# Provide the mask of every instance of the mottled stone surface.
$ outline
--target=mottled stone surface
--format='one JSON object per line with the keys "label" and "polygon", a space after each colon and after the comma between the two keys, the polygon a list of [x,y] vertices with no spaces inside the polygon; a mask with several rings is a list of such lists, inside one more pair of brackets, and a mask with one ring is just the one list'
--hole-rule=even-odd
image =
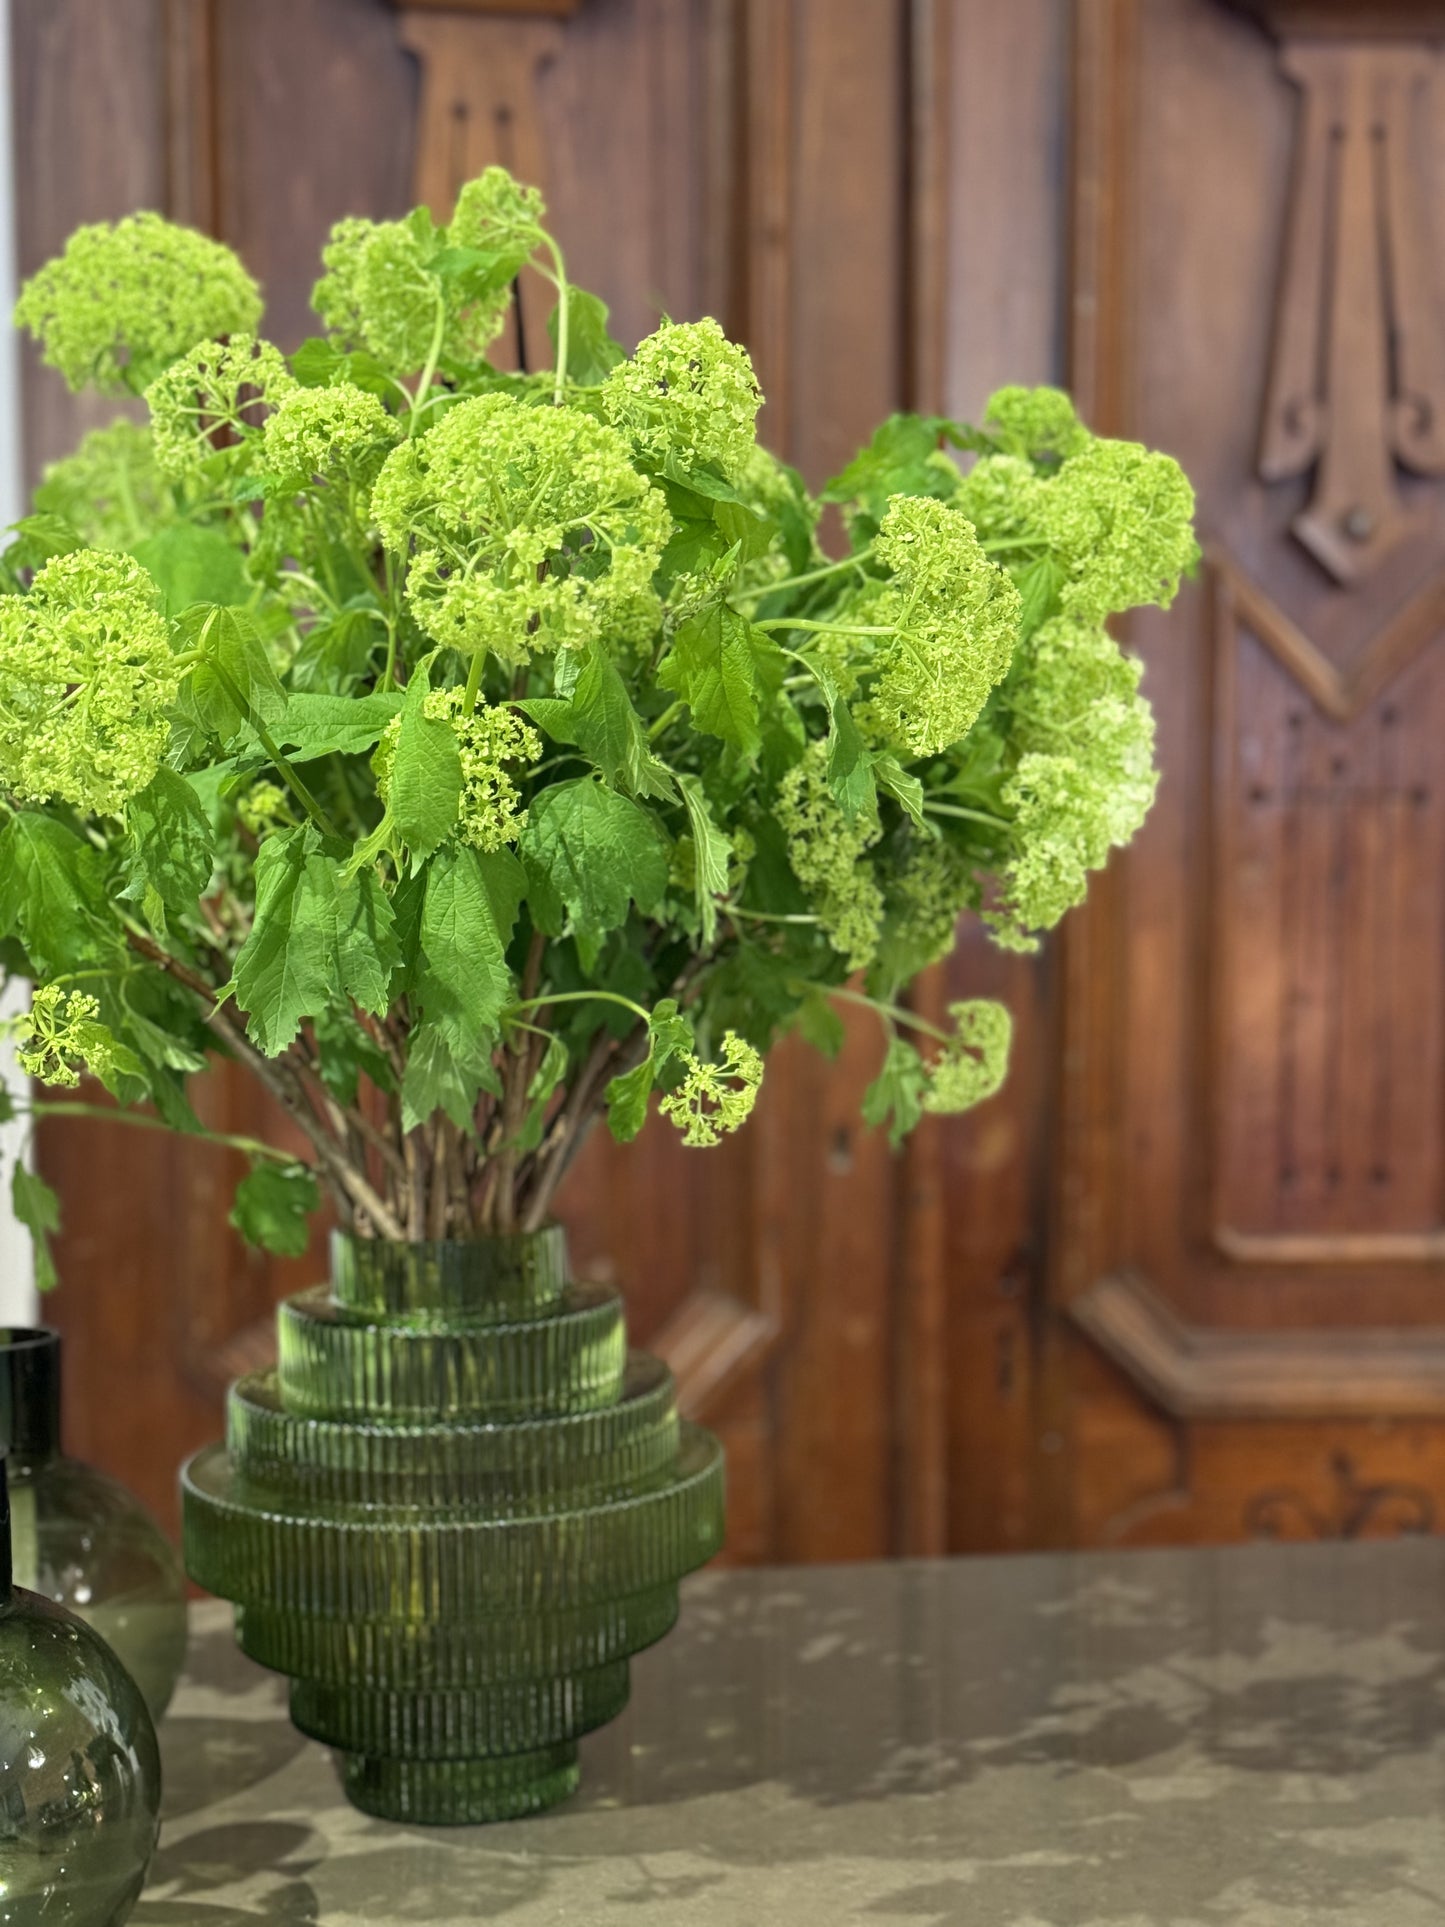
{"label": "mottled stone surface", "polygon": [[1018,1927],[1409,1927],[1445,1918],[1445,1540],[1386,1544],[1014,1559],[721,1574],[690,1582],[680,1631],[636,1664],[630,1713],[584,1744],[584,1791],[570,1807],[525,1823],[446,1833],[382,1826],[343,1804],[327,1756],[287,1725],[282,1685],[236,1654],[222,1608],[198,1608],[190,1677],[163,1732],[168,1781],[163,1844],[136,1927],[498,1922],[524,1927],[834,1927],[841,1922]]}

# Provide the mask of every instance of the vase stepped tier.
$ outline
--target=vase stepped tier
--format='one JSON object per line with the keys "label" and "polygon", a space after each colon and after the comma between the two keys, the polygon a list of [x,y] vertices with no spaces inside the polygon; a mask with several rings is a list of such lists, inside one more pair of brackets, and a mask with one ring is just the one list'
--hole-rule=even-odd
{"label": "vase stepped tier", "polygon": [[278,1369],[241,1380],[229,1394],[226,1443],[202,1450],[183,1473],[186,1549],[192,1577],[236,1605],[238,1640],[252,1658],[292,1677],[292,1718],[303,1731],[339,1751],[347,1794],[364,1810],[402,1822],[460,1823],[512,1817],[555,1804],[577,1785],[577,1738],[614,1717],[628,1699],[628,1658],[667,1633],[678,1615],[678,1580],[718,1551],[723,1531],[722,1455],[716,1439],[679,1419],[671,1376],[657,1359],[628,1351],[620,1302],[608,1289],[568,1282],[562,1233],[555,1231],[464,1245],[391,1246],[337,1238],[331,1287],[303,1292],[280,1307]]}

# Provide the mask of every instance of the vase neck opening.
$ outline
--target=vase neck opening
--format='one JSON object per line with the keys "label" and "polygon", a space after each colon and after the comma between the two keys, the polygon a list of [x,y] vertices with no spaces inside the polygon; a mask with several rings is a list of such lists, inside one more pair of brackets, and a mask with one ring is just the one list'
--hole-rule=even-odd
{"label": "vase neck opening", "polygon": [[536,1232],[503,1234],[471,1240],[406,1242],[365,1239],[335,1231],[331,1241],[331,1280],[336,1301],[350,1311],[381,1319],[424,1322],[455,1317],[481,1321],[543,1316],[560,1302],[569,1280],[565,1232],[553,1224]]}
{"label": "vase neck opening", "polygon": [[0,1452],[8,1453],[12,1476],[34,1468],[59,1454],[61,1433],[61,1343],[59,1334],[49,1329],[0,1326]]}

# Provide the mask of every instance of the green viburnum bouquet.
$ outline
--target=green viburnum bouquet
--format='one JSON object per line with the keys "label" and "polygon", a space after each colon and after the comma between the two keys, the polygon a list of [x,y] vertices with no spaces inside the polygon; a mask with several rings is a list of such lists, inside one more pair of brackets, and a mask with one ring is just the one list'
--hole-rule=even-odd
{"label": "green viburnum bouquet", "polygon": [[[495,168],[463,188],[450,221],[340,222],[313,299],[327,332],[289,357],[258,335],[259,290],[227,248],[151,214],[84,229],[24,287],[16,314],[71,386],[146,398],[149,426],[121,419],[49,469],[0,567],[0,964],[34,988],[16,1030],[21,1065],[44,1086],[97,1078],[135,1121],[203,1136],[186,1084],[214,1053],[246,1064],[306,1134],[314,1160],[252,1141],[232,1220],[262,1245],[299,1252],[323,1179],[346,1223],[377,1238],[458,1238],[539,1226],[593,1117],[634,1138],[653,1098],[689,1145],[712,1145],[750,1113],[769,1045],[788,1028],[835,1049],[840,997],[877,1010],[883,1057],[864,1112],[898,1139],[925,1112],[963,1111],[1000,1085],[1010,1018],[993,1002],[956,1003],[944,1031],[901,1006],[910,979],[949,949],[960,912],[977,911],[1001,944],[1029,949],[1144,818],[1154,791],[1151,715],[1105,618],[1171,596],[1195,554],[1190,486],[1169,457],[1091,435],[1057,390],[1002,390],[978,427],[896,416],[818,497],[754,440],[760,397],[748,356],[711,321],[663,325],[629,356],[608,336],[604,304],[570,285],[538,196]],[[556,284],[551,369],[503,373],[487,361],[526,265]],[[56,1201],[22,1165],[14,1201],[37,1232],[53,1226]],[[817,538],[824,504],[839,507],[850,553],[831,560]],[[64,1096],[31,1102],[32,1113],[89,1111]]]}

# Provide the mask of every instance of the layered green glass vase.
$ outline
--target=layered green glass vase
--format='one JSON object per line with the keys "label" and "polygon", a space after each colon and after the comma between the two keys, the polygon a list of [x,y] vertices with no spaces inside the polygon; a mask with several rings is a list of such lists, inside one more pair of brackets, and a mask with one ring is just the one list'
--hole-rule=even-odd
{"label": "layered green glass vase", "polygon": [[304,1732],[338,1750],[347,1795],[363,1810],[399,1822],[453,1824],[515,1817],[556,1804],[578,1784],[578,1736],[616,1716],[629,1696],[629,1657],[663,1636],[677,1619],[679,1579],[718,1551],[723,1537],[723,1461],[716,1439],[679,1419],[671,1376],[657,1359],[628,1351],[621,1301],[610,1288],[569,1282],[563,1233],[558,1229],[470,1243],[400,1245],[335,1237],[332,1281],[280,1306],[278,1369],[241,1380],[230,1392],[225,1443],[202,1450],[183,1472],[186,1559],[194,1580],[235,1604],[239,1642],[252,1659],[291,1676],[291,1717]]}

